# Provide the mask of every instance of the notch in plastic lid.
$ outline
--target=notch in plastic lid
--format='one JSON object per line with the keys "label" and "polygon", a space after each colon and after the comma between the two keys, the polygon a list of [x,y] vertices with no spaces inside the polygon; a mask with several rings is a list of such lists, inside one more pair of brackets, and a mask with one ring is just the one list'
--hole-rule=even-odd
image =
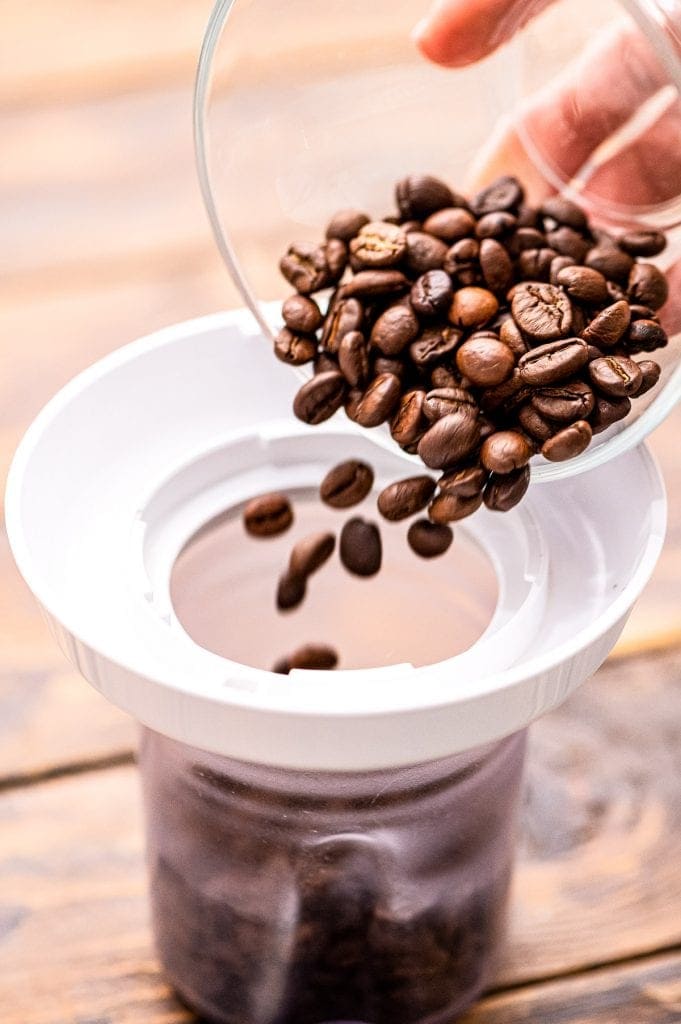
{"label": "notch in plastic lid", "polygon": [[560,189],[585,207],[595,226],[615,233],[638,227],[661,229],[669,235],[667,249],[652,261],[670,273],[671,296],[661,315],[670,343],[652,356],[663,367],[660,384],[634,404],[628,418],[596,436],[583,456],[557,465],[537,458],[533,479],[550,480],[589,470],[636,445],[666,417],[681,397],[681,300],[675,287],[681,280],[681,5],[675,0],[561,0],[540,13],[511,42],[480,62],[453,70],[431,64],[417,51],[410,33],[424,13],[425,0],[328,0],[322,7],[307,0],[220,0],[213,9],[199,63],[195,101],[195,132],[200,183],[218,246],[240,291],[267,336],[277,324],[277,305],[291,290],[278,273],[278,259],[292,241],[322,240],[326,223],[337,209],[359,207],[376,219],[394,213],[394,183],[408,173],[432,173],[465,192],[499,173],[516,173],[526,185],[531,202]]}

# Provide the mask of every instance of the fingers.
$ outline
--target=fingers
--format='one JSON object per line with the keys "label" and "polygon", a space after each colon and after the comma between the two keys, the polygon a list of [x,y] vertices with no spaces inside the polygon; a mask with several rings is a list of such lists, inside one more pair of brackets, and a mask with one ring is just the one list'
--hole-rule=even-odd
{"label": "fingers", "polygon": [[414,31],[414,39],[424,55],[434,62],[451,67],[468,65],[484,57],[508,40],[534,16],[554,0],[438,0]]}

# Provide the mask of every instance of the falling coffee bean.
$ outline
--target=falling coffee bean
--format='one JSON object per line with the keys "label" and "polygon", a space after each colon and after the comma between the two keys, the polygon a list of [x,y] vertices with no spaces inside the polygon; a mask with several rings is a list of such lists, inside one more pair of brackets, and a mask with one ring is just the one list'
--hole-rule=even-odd
{"label": "falling coffee bean", "polygon": [[339,658],[335,649],[328,645],[311,643],[296,649],[287,659],[290,671],[295,669],[314,670],[332,670],[337,666]]}
{"label": "falling coffee bean", "polygon": [[376,524],[358,517],[350,519],[344,526],[340,536],[340,557],[343,565],[352,574],[363,577],[374,576],[380,569],[382,561],[382,544],[379,530]]}
{"label": "falling coffee bean", "polygon": [[377,505],[382,516],[388,520],[394,522],[410,517],[427,506],[436,489],[436,483],[430,476],[420,475],[395,482],[384,488],[378,496]]}
{"label": "falling coffee bean", "polygon": [[320,496],[323,502],[336,509],[344,509],[355,505],[363,501],[370,492],[374,481],[374,473],[372,468],[366,463],[359,460],[351,459],[338,464],[328,471],[320,486]]}
{"label": "falling coffee bean", "polygon": [[452,529],[447,525],[433,523],[426,519],[420,519],[410,525],[407,535],[408,544],[416,554],[424,558],[434,558],[442,555],[450,548],[454,535]]}
{"label": "falling coffee bean", "polygon": [[243,514],[243,521],[246,531],[254,537],[263,538],[276,536],[286,531],[291,525],[293,521],[293,512],[289,499],[281,493],[273,492],[252,499],[246,504]]}
{"label": "falling coffee bean", "polygon": [[297,608],[303,601],[305,597],[307,584],[305,577],[296,576],[287,571],[280,578],[278,584],[276,599],[277,608],[281,611],[288,611]]}
{"label": "falling coffee bean", "polygon": [[308,535],[296,543],[292,550],[289,561],[288,573],[292,576],[305,579],[319,570],[332,554],[335,547],[335,537],[333,533],[327,532],[321,532]]}

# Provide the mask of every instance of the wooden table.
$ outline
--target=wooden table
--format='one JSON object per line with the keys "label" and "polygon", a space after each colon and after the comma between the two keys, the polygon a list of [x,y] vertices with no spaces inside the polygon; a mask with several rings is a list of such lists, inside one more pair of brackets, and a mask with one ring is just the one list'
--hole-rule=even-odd
{"label": "wooden table", "polygon": [[[0,177],[0,222],[2,229],[0,468],[3,478],[21,433],[46,399],[81,368],[126,341],[168,323],[237,303],[236,295],[215,253],[194,179],[190,134],[191,87],[195,57],[210,5],[204,0],[184,4],[35,0],[28,6],[6,0],[0,46],[0,111],[4,143]],[[492,993],[465,1019],[472,1024],[671,1024],[681,1017],[681,463],[679,411],[651,440],[668,481],[671,515],[665,555],[613,658],[567,705],[536,725],[532,735],[519,866],[515,883],[508,950]],[[0,541],[0,936],[0,1005],[7,1024],[174,1024],[192,1019],[174,1000],[158,968],[150,938],[144,876],[140,803],[133,757],[135,727],[83,683],[56,649],[12,563],[4,533]]]}

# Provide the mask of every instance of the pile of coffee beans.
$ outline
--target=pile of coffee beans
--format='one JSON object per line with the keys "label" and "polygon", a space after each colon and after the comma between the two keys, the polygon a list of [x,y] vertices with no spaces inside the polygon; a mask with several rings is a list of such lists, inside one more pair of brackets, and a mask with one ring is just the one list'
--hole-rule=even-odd
{"label": "pile of coffee beans", "polygon": [[[628,415],[632,401],[656,386],[661,367],[647,355],[668,343],[657,314],[669,294],[665,275],[648,260],[665,249],[665,236],[655,231],[635,231],[617,238],[591,226],[583,210],[561,195],[548,198],[537,208],[528,205],[520,181],[505,175],[468,200],[434,177],[413,174],[396,184],[397,213],[375,221],[359,210],[341,210],[330,221],[322,244],[292,244],[279,263],[282,274],[297,291],[282,304],[284,324],[273,346],[279,359],[292,365],[313,364],[313,374],[294,398],[295,416],[309,424],[320,424],[340,409],[366,429],[387,422],[396,444],[442,474],[426,502],[430,524],[440,526],[470,515],[483,504],[495,511],[508,511],[522,499],[530,482],[529,460],[539,452],[550,461],[563,461],[583,453],[592,437]],[[408,508],[421,502],[429,485],[419,478],[385,498],[386,507]],[[420,524],[410,530],[411,546],[436,553],[447,537]],[[311,296],[333,289],[324,309]]]}

